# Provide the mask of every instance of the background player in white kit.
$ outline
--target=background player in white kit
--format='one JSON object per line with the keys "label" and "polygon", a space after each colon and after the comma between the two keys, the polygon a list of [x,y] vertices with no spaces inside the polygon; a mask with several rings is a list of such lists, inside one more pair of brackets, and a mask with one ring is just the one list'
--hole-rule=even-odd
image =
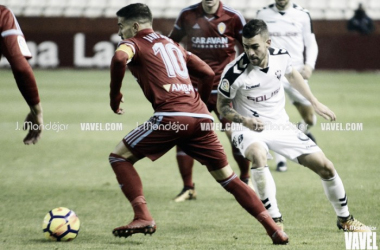
{"label": "background player in white kit", "polygon": [[347,204],[347,198],[343,184],[331,161],[327,159],[321,149],[309,138],[290,123],[285,110],[285,96],[282,83],[285,76],[290,84],[309,100],[316,112],[324,118],[332,121],[336,119],[335,114],[327,107],[319,102],[313,95],[300,74],[292,65],[291,58],[285,49],[270,48],[271,42],[266,24],[263,20],[253,19],[243,27],[243,47],[245,52],[225,67],[218,89],[218,100],[217,107],[219,112],[230,121],[244,125],[243,130],[233,130],[232,137],[234,145],[240,149],[242,154],[252,162],[252,176],[255,189],[273,219],[282,226],[282,217],[277,205],[275,183],[267,165],[267,156],[269,149],[281,154],[310,169],[320,176],[325,193],[332,205],[338,217],[337,224],[339,228],[349,231],[356,228],[364,228],[364,225],[350,215]]}
{"label": "background player in white kit", "polygon": [[[306,82],[311,77],[316,61],[318,53],[318,46],[313,31],[312,22],[308,11],[290,0],[275,0],[275,4],[272,4],[258,11],[257,15],[257,19],[261,19],[265,21],[268,27],[270,37],[272,42],[272,46],[278,48],[285,48],[289,53],[292,59],[293,67],[298,70]],[[310,102],[288,83],[285,78],[284,88],[289,98],[298,110],[303,120],[299,128],[315,142],[314,138],[311,134],[308,129],[316,123],[316,116]],[[277,167],[276,170],[281,172],[287,170],[286,159],[284,156],[275,153],[276,163]]]}

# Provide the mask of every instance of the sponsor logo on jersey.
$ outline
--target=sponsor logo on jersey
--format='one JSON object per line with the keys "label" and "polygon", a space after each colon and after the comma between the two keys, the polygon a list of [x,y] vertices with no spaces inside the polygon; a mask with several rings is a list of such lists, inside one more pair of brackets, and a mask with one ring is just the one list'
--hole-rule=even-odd
{"label": "sponsor logo on jersey", "polygon": [[282,75],[281,72],[281,70],[277,70],[275,73],[275,74],[278,79],[279,81]]}
{"label": "sponsor logo on jersey", "polygon": [[226,24],[222,22],[220,23],[219,23],[217,27],[218,31],[221,35],[223,35],[226,29]]}
{"label": "sponsor logo on jersey", "polygon": [[189,84],[175,83],[173,84],[167,84],[163,85],[164,89],[168,92],[172,91],[173,92],[185,92],[187,94],[191,93],[189,92],[194,92],[194,88],[193,85]]}
{"label": "sponsor logo on jersey", "polygon": [[280,88],[278,88],[278,89],[274,91],[270,94],[268,95],[266,94],[261,96],[255,97],[248,96],[247,99],[250,100],[254,101],[255,102],[259,102],[266,101],[270,99],[277,94],[280,90]]}
{"label": "sponsor logo on jersey", "polygon": [[223,79],[220,85],[220,89],[228,93],[230,92],[230,85],[228,79]]}
{"label": "sponsor logo on jersey", "polygon": [[260,86],[260,82],[259,84],[248,86],[246,86],[246,88],[247,90],[259,87]]}
{"label": "sponsor logo on jersey", "polygon": [[193,48],[208,48],[206,49],[213,48],[228,48],[228,38],[226,37],[192,37],[191,39]]}
{"label": "sponsor logo on jersey", "polygon": [[191,28],[196,29],[200,29],[200,27],[198,23],[197,23]]}

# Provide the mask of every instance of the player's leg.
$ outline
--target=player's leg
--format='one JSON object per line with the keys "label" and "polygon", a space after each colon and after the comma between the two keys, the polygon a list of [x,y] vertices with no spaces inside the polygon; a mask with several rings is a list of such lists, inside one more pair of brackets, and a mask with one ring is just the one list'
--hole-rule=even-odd
{"label": "player's leg", "polygon": [[226,130],[225,132],[231,144],[232,153],[234,158],[238,165],[240,172],[240,179],[249,186],[253,189],[254,189],[254,187],[250,178],[250,172],[249,174],[250,166],[250,162],[241,154],[240,150],[233,145],[231,139],[231,130]]}
{"label": "player's leg", "polygon": [[118,227],[113,230],[113,235],[121,237],[127,237],[135,233],[145,233],[151,234],[155,232],[156,226],[154,221],[148,209],[144,195],[141,179],[133,165],[139,158],[133,155],[126,147],[123,142],[120,142],[109,156],[109,161],[115,174],[121,189],[126,198],[129,200],[133,209],[134,215],[133,221],[126,226]]}
{"label": "player's leg", "polygon": [[[314,136],[310,133],[310,128],[316,124],[317,117],[313,108],[310,102],[287,82],[285,83],[284,84],[284,89],[287,94],[289,99],[292,103],[297,109],[299,113],[303,120],[300,122],[299,129],[315,142],[316,142]],[[305,80],[305,82],[309,87],[307,79]]]}
{"label": "player's leg", "polygon": [[287,171],[287,165],[286,163],[287,159],[283,156],[282,155],[275,152],[274,151],[274,156],[276,164],[276,171],[280,172],[284,172]]}
{"label": "player's leg", "polygon": [[[209,171],[216,181],[222,185],[222,187],[232,194],[240,205],[249,213],[257,219],[264,227],[269,235],[272,239],[274,244],[286,244],[288,241],[288,237],[273,220],[254,191],[238,178],[229,165],[222,146],[219,141],[216,135],[213,131],[204,131],[198,130],[197,135],[189,141],[184,144],[180,144],[184,151],[203,164],[206,165]],[[204,119],[202,122],[211,122]]]}
{"label": "player's leg", "polygon": [[276,187],[275,183],[268,166],[267,161],[268,147],[262,142],[254,142],[248,146],[245,150],[245,155],[252,163],[251,173],[252,177],[252,181],[256,191],[265,207],[268,211],[270,215],[277,224],[283,229],[284,227],[283,223],[282,216],[279,210],[276,197]]}
{"label": "player's leg", "polygon": [[240,150],[233,145],[231,138],[231,122],[230,122],[226,119],[221,116],[217,110],[216,105],[216,101],[215,99],[215,104],[211,105],[210,103],[208,106],[209,110],[213,110],[222,124],[225,131],[227,137],[231,145],[232,152],[234,159],[236,162],[239,168],[240,172],[240,179],[248,185],[253,189],[255,189],[254,188],[250,180],[250,162],[241,154]]}
{"label": "player's leg", "polygon": [[342,181],[334,167],[333,163],[329,160],[326,157],[322,151],[309,154],[305,154],[298,157],[298,161],[303,165],[307,167],[313,171],[320,176],[325,193],[328,199],[332,205],[338,217],[337,226],[341,229],[348,231],[368,231],[365,225],[355,219],[350,215],[347,204],[348,200]]}
{"label": "player's leg", "polygon": [[228,165],[221,169],[210,171],[211,174],[215,179],[224,188],[233,195],[239,204],[249,213],[253,216],[263,225],[266,230],[268,234],[272,239],[274,244],[286,244],[288,241],[288,236],[284,233],[282,228],[274,221],[268,212],[259,198],[253,190],[241,181],[233,171],[229,165]]}
{"label": "player's leg", "polygon": [[292,104],[294,104],[301,116],[303,120],[301,121],[299,125],[299,129],[304,133],[312,140],[316,143],[316,138],[312,135],[310,131],[311,127],[315,125],[316,123],[317,118],[313,108],[310,104],[308,105],[305,104],[300,102],[295,102]]}
{"label": "player's leg", "polygon": [[109,160],[120,186],[122,191],[131,204],[134,212],[134,217],[131,223],[114,229],[113,234],[120,237],[127,237],[133,234],[138,233],[150,234],[154,233],[156,229],[156,225],[148,209],[143,192],[142,182],[134,166],[136,161],[146,156],[153,160],[157,159],[173,147],[176,143],[175,131],[156,129],[174,122],[168,118],[161,116],[153,116],[150,120],[130,132],[116,147],[110,155]]}
{"label": "player's leg", "polygon": [[183,185],[184,185],[182,190],[174,199],[175,202],[180,202],[188,200],[196,199],[196,192],[194,186],[194,184],[192,178],[192,172],[194,161],[194,159],[186,154],[181,148],[177,146],[177,150],[176,157],[180,173],[183,181]]}

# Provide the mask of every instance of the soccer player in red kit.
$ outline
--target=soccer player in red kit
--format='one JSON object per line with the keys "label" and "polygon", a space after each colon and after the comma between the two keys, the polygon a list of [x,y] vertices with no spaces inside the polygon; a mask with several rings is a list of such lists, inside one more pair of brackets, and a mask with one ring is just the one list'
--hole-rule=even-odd
{"label": "soccer player in red kit", "polygon": [[[216,113],[224,128],[229,121],[221,117],[218,112],[216,107],[217,95],[217,89],[224,67],[230,62],[235,59],[235,45],[242,42],[242,29],[246,22],[244,18],[238,11],[226,6],[220,0],[202,0],[202,2],[193,5],[186,8],[181,11],[169,36],[172,39],[176,42],[180,42],[185,37],[184,43],[186,49],[199,57],[209,65],[215,73],[215,77],[213,83],[213,89],[210,97],[207,103],[208,110]],[[184,153],[180,148],[177,148],[177,160],[184,187],[174,200],[178,202],[197,198],[192,178],[193,158]],[[249,174],[249,162],[241,154],[238,149],[231,144],[232,152],[240,170],[240,179],[251,186],[253,189]],[[200,79],[195,76],[190,74],[193,85],[197,86]],[[231,133],[228,127],[225,131],[230,141]]]}
{"label": "soccer player in red kit", "polygon": [[16,82],[20,91],[30,108],[30,112],[28,114],[24,123],[24,130],[28,129],[29,131],[27,135],[23,140],[26,145],[38,143],[42,130],[43,118],[42,109],[39,97],[38,90],[33,72],[27,61],[27,59],[31,58],[31,54],[28,48],[23,34],[15,16],[6,6],[0,5],[0,59],[3,54],[9,62]]}
{"label": "soccer player in red kit", "polygon": [[[126,6],[117,12],[119,33],[123,40],[119,44],[111,63],[110,103],[113,111],[117,114],[123,114],[124,110],[119,107],[123,96],[120,91],[126,68],[126,64],[142,89],[146,97],[151,103],[155,112],[148,122],[141,125],[126,135],[109,156],[109,160],[122,191],[131,204],[134,212],[134,218],[130,224],[113,229],[113,235],[121,237],[127,237],[136,233],[153,234],[156,230],[156,225],[149,211],[144,197],[141,180],[133,165],[139,160],[145,157],[156,160],[177,144],[188,154],[206,166],[210,173],[228,192],[232,193],[241,206],[263,225],[274,244],[284,244],[288,243],[288,237],[272,219],[253,190],[241,181],[232,170],[228,163],[223,149],[214,131],[205,131],[201,129],[201,123],[212,123],[212,117],[208,111],[206,106],[201,100],[207,101],[212,87],[206,82],[213,81],[214,74],[210,67],[196,56],[186,51],[180,46],[167,37],[154,32],[152,28],[152,15],[148,6],[144,4],[137,3]],[[189,72],[203,80],[199,82],[197,93],[190,81]]]}

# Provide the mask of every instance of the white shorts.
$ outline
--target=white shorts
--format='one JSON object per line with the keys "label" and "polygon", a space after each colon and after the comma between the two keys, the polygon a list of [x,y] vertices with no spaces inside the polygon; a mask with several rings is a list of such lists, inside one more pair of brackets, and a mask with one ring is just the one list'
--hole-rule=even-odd
{"label": "white shorts", "polygon": [[[311,106],[311,103],[297,90],[291,86],[289,82],[285,79],[285,80],[283,83],[283,85],[284,89],[292,103],[294,104],[296,102],[306,106]],[[307,80],[304,80],[308,87],[309,87],[308,82]]]}
{"label": "white shorts", "polygon": [[246,156],[246,151],[249,146],[254,143],[259,143],[267,150],[268,159],[272,158],[271,157],[268,150],[272,150],[277,153],[278,153],[295,162],[298,163],[298,157],[304,154],[309,154],[321,151],[321,150],[312,140],[299,130],[290,122],[280,124],[267,126],[262,132],[256,132],[244,127],[244,129],[239,131],[232,131],[232,142],[240,151],[242,155]]}

